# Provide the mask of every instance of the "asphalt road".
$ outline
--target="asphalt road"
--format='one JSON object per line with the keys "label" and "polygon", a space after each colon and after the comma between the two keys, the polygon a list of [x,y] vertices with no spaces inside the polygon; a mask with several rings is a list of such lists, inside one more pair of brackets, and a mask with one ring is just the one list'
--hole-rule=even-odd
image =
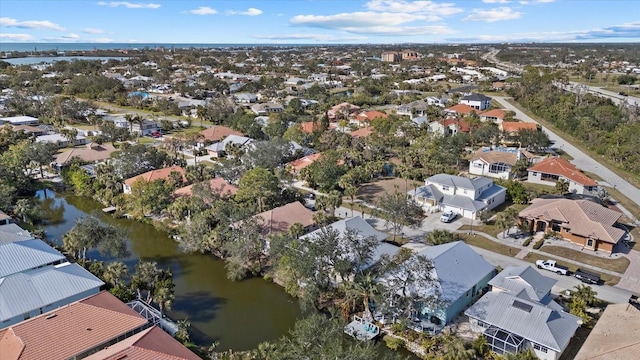
{"label": "asphalt road", "polygon": [[[556,148],[560,149],[565,152],[573,158],[572,163],[582,170],[597,174],[609,184],[624,194],[632,201],[640,206],[640,190],[621,177],[616,174],[571,144],[564,140],[546,127],[541,128],[546,132]],[[538,123],[536,121],[509,103],[505,97],[495,96],[493,97],[502,104],[508,110],[513,110],[516,114],[516,118],[526,122]]]}
{"label": "asphalt road", "polygon": [[631,106],[640,106],[640,99],[633,96],[623,96],[618,93],[606,90],[599,87],[589,86],[582,84],[574,82],[570,82],[571,85],[563,87],[564,90],[575,92],[588,90],[589,92],[598,94],[606,97],[612,100],[615,104],[619,105],[625,103]]}

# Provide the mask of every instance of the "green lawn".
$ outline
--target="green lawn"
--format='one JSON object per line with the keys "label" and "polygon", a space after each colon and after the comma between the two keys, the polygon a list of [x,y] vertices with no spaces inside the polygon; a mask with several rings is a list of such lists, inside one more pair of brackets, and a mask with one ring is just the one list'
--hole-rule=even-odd
{"label": "green lawn", "polygon": [[466,243],[469,245],[474,246],[481,248],[500,254],[508,256],[515,256],[520,250],[520,249],[499,243],[486,238],[480,235],[474,234],[475,235],[457,233],[457,235]]}
{"label": "green lawn", "polygon": [[[494,221],[490,221],[486,224],[479,225],[473,225],[473,226],[465,224],[460,227],[459,230],[471,230],[485,233],[494,237],[495,237],[504,230],[499,228],[494,225]],[[497,214],[509,208],[514,208],[518,213],[529,205],[524,204],[513,204],[510,202],[506,202],[495,208],[493,212]]]}
{"label": "green lawn", "polygon": [[[570,271],[575,272],[579,266],[572,264],[568,263],[561,260],[552,256],[530,252],[525,256],[524,260],[529,262],[535,265],[536,260],[556,260],[557,264],[562,265],[568,267]],[[613,286],[619,282],[620,278],[609,274],[598,273],[604,284]],[[590,270],[589,271],[597,273],[597,272]]]}
{"label": "green lawn", "polygon": [[620,273],[624,273],[628,267],[630,262],[627,258],[623,257],[614,259],[610,258],[605,258],[588,254],[588,252],[579,251],[561,246],[551,246],[543,246],[540,250],[551,254],[570,259],[586,264],[608,270]]}

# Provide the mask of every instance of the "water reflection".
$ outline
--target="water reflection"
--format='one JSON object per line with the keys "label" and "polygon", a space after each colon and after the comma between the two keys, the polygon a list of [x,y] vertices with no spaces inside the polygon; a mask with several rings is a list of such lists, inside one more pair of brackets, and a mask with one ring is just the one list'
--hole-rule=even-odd
{"label": "water reflection", "polygon": [[[170,267],[174,275],[176,298],[172,310],[167,313],[174,319],[189,318],[192,324],[193,336],[195,341],[204,345],[219,340],[221,349],[245,350],[255,348],[261,342],[276,339],[287,333],[294,323],[300,312],[297,302],[289,296],[278,286],[258,278],[239,282],[233,282],[226,279],[223,262],[207,255],[182,253],[175,242],[164,233],[149,225],[126,219],[117,219],[101,212],[102,205],[89,198],[79,197],[68,194],[60,194],[48,190],[37,192],[47,224],[43,227],[47,236],[53,243],[62,244],[62,236],[72,228],[76,219],[90,214],[95,215],[102,221],[116,226],[126,231],[129,239],[128,246],[131,255],[125,259],[117,259],[126,263],[132,270],[139,258],[156,262],[163,267]],[[104,260],[96,251],[89,251],[88,257]]]}

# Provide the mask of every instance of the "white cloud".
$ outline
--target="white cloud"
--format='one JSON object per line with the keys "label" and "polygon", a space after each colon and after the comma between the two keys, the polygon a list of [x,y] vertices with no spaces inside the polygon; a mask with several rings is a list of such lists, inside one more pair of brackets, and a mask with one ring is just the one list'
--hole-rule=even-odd
{"label": "white cloud", "polygon": [[62,36],[63,39],[70,40],[79,40],[80,38],[80,36],[76,34],[72,33],[65,35]]}
{"label": "white cloud", "polygon": [[521,17],[523,13],[515,11],[508,7],[498,7],[500,8],[486,9],[473,9],[470,15],[463,19],[465,21],[473,21],[492,22],[517,19]]}
{"label": "white cloud", "polygon": [[392,13],[361,12],[341,13],[333,15],[299,15],[295,16],[290,20],[293,25],[303,25],[315,27],[334,29],[341,29],[349,27],[360,27],[364,28],[378,26],[396,26],[418,20],[423,20],[426,18],[422,15],[414,14]]}
{"label": "white cloud", "polygon": [[483,3],[508,3],[511,1],[509,0],[482,0]]}
{"label": "white cloud", "polygon": [[104,33],[104,31],[100,29],[94,28],[86,28],[82,30],[84,31],[82,32],[89,34],[100,34]]}
{"label": "white cloud", "polygon": [[253,35],[253,37],[257,39],[270,40],[280,41],[295,40],[309,40],[321,42],[346,42],[363,41],[367,39],[367,37],[361,36],[337,36],[326,34],[284,34],[280,35]]}
{"label": "white cloud", "polygon": [[8,40],[9,41],[28,42],[34,40],[34,39],[31,35],[27,34],[13,33],[0,33],[0,39]]}
{"label": "white cloud", "polygon": [[97,38],[93,39],[88,39],[89,42],[102,43],[109,43],[114,42],[114,40],[109,38]]}
{"label": "white cloud", "polygon": [[239,12],[231,10],[227,11],[227,14],[232,15],[236,15],[257,16],[262,14],[263,12],[262,10],[255,8],[248,8],[247,11],[241,12]]}
{"label": "white cloud", "polygon": [[101,1],[97,4],[101,6],[116,7],[125,7],[131,9],[143,8],[150,9],[156,9],[161,7],[161,5],[160,4],[150,3],[135,3],[123,1],[109,2],[108,2]]}
{"label": "white cloud", "polygon": [[536,3],[550,3],[556,1],[554,0],[535,0]]}
{"label": "white cloud", "polygon": [[419,1],[397,0],[371,0],[366,3],[365,7],[369,10],[380,12],[388,12],[414,14],[419,14],[428,16],[428,20],[433,21],[441,20],[441,16],[448,16],[463,12],[463,9],[457,7],[452,3],[436,3],[431,1],[417,0]]}
{"label": "white cloud", "polygon": [[197,15],[210,15],[217,14],[217,10],[210,7],[204,6],[203,6],[196,9],[190,10],[189,13]]}
{"label": "white cloud", "polygon": [[23,21],[19,21],[15,19],[6,17],[2,17],[0,20],[0,26],[12,27],[34,29],[46,29],[60,31],[66,30],[60,25],[47,20],[39,20]]}

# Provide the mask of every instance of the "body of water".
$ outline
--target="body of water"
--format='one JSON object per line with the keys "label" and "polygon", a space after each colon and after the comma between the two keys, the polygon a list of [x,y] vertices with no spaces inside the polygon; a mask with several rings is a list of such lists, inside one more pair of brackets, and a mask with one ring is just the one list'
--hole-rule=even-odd
{"label": "body of water", "polygon": [[165,49],[183,49],[196,48],[200,49],[215,48],[221,49],[228,48],[276,47],[277,48],[281,47],[286,48],[297,47],[320,46],[336,46],[336,44],[253,44],[217,44],[213,43],[209,44],[203,43],[18,43],[0,42],[0,51],[5,52],[9,52],[13,51],[22,52],[55,51],[83,51],[106,50],[138,50],[164,48]]}
{"label": "body of water", "polygon": [[[301,314],[296,300],[288,295],[281,287],[258,278],[237,282],[227,280],[223,262],[209,255],[182,253],[175,242],[163,232],[156,230],[153,226],[128,219],[117,219],[100,211],[103,205],[89,198],[57,193],[48,190],[36,192],[48,223],[44,228],[48,239],[55,243],[61,244],[63,235],[72,228],[76,219],[92,214],[96,215],[103,221],[121,228],[128,233],[130,258],[120,259],[133,271],[138,258],[150,261],[156,261],[163,268],[171,267],[174,277],[176,298],[169,316],[175,319],[188,318],[192,325],[193,339],[200,344],[209,344],[214,341],[219,341],[221,349],[245,350],[255,348],[260,342],[274,340],[286,334]],[[94,250],[87,255],[92,258],[101,258]]]}
{"label": "body of water", "polygon": [[0,59],[13,65],[31,65],[43,63],[50,63],[62,61],[84,60],[89,61],[101,61],[105,62],[109,60],[127,60],[127,57],[109,57],[87,56],[60,56],[56,57],[46,56],[34,56],[32,57],[26,57],[14,58]]}

